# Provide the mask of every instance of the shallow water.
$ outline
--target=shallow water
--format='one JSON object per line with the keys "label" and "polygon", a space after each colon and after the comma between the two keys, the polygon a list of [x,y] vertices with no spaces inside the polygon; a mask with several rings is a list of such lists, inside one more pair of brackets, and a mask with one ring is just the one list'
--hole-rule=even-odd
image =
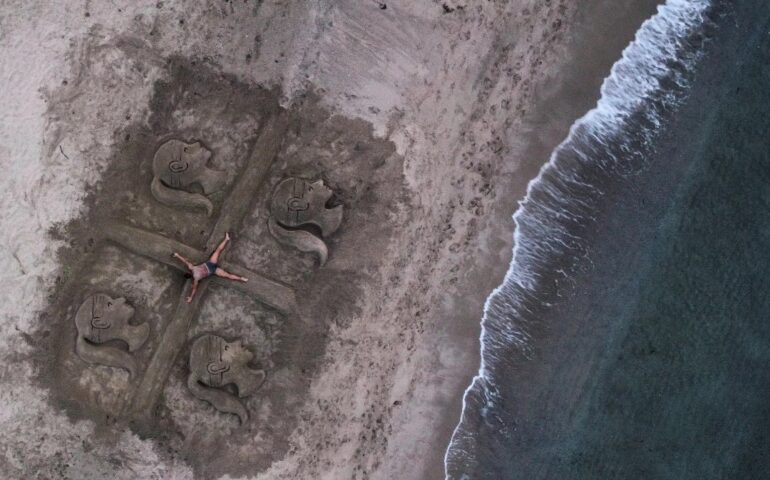
{"label": "shallow water", "polygon": [[759,2],[670,1],[640,36],[605,84],[599,107],[578,123],[531,188],[518,214],[515,258],[505,283],[488,301],[484,321],[482,369],[466,395],[464,413],[446,457],[449,478],[762,478],[768,466],[766,431],[770,431],[770,371],[770,296],[765,285],[770,265],[764,254],[770,248],[770,159],[763,138],[770,125],[766,110],[770,97],[766,87],[770,62],[770,5]]}

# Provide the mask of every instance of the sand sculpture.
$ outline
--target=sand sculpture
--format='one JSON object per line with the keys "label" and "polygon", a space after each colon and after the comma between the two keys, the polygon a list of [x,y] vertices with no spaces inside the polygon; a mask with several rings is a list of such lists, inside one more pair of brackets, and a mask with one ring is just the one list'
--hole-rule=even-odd
{"label": "sand sculpture", "polygon": [[[203,208],[210,217],[213,211],[213,204],[206,196],[223,189],[226,179],[226,173],[209,168],[206,164],[212,155],[211,151],[202,146],[200,142],[188,143],[172,138],[160,146],[153,159],[153,179],[151,185],[152,194],[160,202],[171,207]],[[187,191],[191,186],[198,184],[202,190],[203,194]]]}
{"label": "sand sculpture", "polygon": [[[273,194],[270,208],[269,229],[272,235],[281,243],[305,252],[315,253],[319,260],[320,265],[325,264],[328,256],[328,249],[323,239],[336,231],[342,222],[343,208],[340,204],[332,208],[327,208],[327,204],[334,194],[332,190],[325,186],[322,180],[312,182],[299,178],[293,177],[284,180],[278,184]],[[320,233],[320,237],[311,230],[314,226]]]}
{"label": "sand sculpture", "polygon": [[[233,414],[237,415],[243,424],[248,420],[248,412],[243,404],[239,399],[251,395],[261,386],[266,376],[264,371],[250,368],[248,364],[253,358],[253,354],[243,346],[240,339],[232,342],[227,342],[224,338],[210,334],[206,334],[196,339],[192,345],[189,362],[190,372],[187,383],[189,389],[197,398],[209,402],[220,412]],[[234,385],[237,389],[237,397],[222,388],[228,385]]]}
{"label": "sand sculpture", "polygon": [[[145,323],[138,325],[131,325],[127,322],[134,314],[134,310],[123,297],[114,299],[105,294],[100,293],[89,296],[80,306],[75,317],[75,322],[77,330],[76,353],[82,359],[90,363],[99,364],[126,369],[132,377],[136,374],[137,370],[136,360],[129,352],[133,352],[140,348],[147,340],[149,333],[149,325]],[[128,347],[128,353],[114,346],[99,345],[114,340],[124,341]]]}
{"label": "sand sculpture", "polygon": [[[208,286],[213,283],[236,290],[284,316],[294,316],[297,310],[295,288],[226,259],[219,260],[226,270],[250,279],[247,283],[221,282],[217,276],[199,287],[200,293],[189,304],[185,300],[191,286],[189,281],[183,286],[174,313],[160,326],[146,365],[139,364],[131,354],[146,342],[149,332],[148,324],[136,326],[127,323],[135,311],[123,298],[114,299],[103,293],[88,297],[78,309],[75,320],[77,331],[76,354],[85,361],[124,368],[137,378],[131,384],[122,407],[108,410],[111,415],[130,419],[145,424],[152,422],[174,363],[188,341],[191,326],[199,314]],[[265,380],[266,372],[247,367],[254,355],[238,341],[230,342],[211,333],[194,340],[189,361],[190,372],[187,386],[194,396],[210,403],[218,410],[237,415],[242,423],[250,417],[240,398],[253,394]],[[199,206],[211,212],[211,202],[203,195],[182,191],[175,188],[198,183],[207,193],[224,186],[224,174],[205,167],[212,153],[198,143],[190,144],[171,139],[160,147],[154,158],[153,195],[160,201],[176,208]],[[207,246],[215,245],[226,231],[236,230],[253,206],[252,202],[277,156],[288,121],[286,113],[271,117],[260,131],[248,160],[222,203],[222,210],[206,242]],[[190,259],[206,259],[206,252],[155,232],[132,226],[115,219],[101,226],[102,239],[119,249],[183,272],[187,269],[171,256],[171,252],[179,252]],[[119,339],[128,345],[128,349],[118,345],[99,345]],[[80,402],[77,391],[71,398]]]}

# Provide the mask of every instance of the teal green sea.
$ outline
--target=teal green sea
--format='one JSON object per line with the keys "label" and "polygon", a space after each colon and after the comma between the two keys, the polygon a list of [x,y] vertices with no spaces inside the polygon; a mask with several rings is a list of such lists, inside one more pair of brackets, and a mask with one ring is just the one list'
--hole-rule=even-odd
{"label": "teal green sea", "polygon": [[649,269],[633,298],[623,297],[633,307],[622,313],[627,328],[605,362],[565,456],[571,478],[748,479],[770,478],[770,252],[770,33],[770,5],[756,1],[753,8],[737,9],[728,17],[736,22],[733,32],[715,38],[734,43],[714,48],[695,81],[692,102],[700,102],[686,111],[690,116],[678,122],[657,155],[691,156],[690,165],[650,243]]}
{"label": "teal green sea", "polygon": [[[466,392],[463,416],[447,455],[447,470],[451,479],[642,479],[647,480],[770,479],[770,2],[751,0],[668,0],[666,9],[612,78],[596,113],[582,119],[531,189],[517,216],[517,249],[507,280],[489,299],[483,324],[482,372]],[[655,76],[652,90],[636,89],[645,73]],[[702,23],[694,5],[707,15]],[[616,116],[617,104],[628,110]]]}

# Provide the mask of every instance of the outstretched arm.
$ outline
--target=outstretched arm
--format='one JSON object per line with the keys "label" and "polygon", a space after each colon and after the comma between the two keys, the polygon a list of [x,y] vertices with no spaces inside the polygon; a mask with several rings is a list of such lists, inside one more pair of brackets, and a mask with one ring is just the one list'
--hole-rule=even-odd
{"label": "outstretched arm", "polygon": [[189,296],[185,299],[187,303],[191,303],[194,296],[197,290],[198,284],[198,280],[194,280],[192,286],[191,292]]}
{"label": "outstretched arm", "polygon": [[175,251],[172,255],[172,256],[178,259],[184,263],[186,265],[188,269],[192,270],[194,266],[190,261]]}

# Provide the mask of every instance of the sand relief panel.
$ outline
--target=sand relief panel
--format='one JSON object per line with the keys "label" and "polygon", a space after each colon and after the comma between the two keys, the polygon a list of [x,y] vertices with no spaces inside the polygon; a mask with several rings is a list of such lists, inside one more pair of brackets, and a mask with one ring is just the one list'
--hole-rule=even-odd
{"label": "sand relief panel", "polygon": [[325,264],[328,258],[328,248],[323,239],[335,232],[341,225],[343,213],[343,205],[338,205],[330,208],[326,206],[334,194],[321,179],[313,182],[302,178],[292,177],[279,182],[272,195],[268,224],[271,235],[280,243],[316,255],[321,266]]}
{"label": "sand relief panel", "polygon": [[[282,356],[286,350],[294,348],[292,340],[288,339],[301,325],[297,324],[297,320],[265,306],[248,295],[222,285],[212,285],[208,291],[206,300],[202,305],[196,322],[189,328],[188,341],[169,375],[169,379],[163,391],[163,405],[168,417],[183,436],[188,437],[200,431],[202,424],[207,424],[209,428],[232,434],[236,431],[243,430],[242,434],[259,431],[262,424],[270,421],[272,408],[276,400],[276,394],[281,394],[284,389],[293,387],[283,381],[284,360]],[[244,356],[236,356],[244,362],[242,366],[245,372],[264,372],[264,380],[255,389],[247,389],[249,395],[243,395],[243,388],[227,381],[232,377],[226,376],[209,384],[202,379],[199,385],[190,383],[195,370],[192,363],[197,340],[210,335],[219,337],[230,343],[239,341]],[[246,416],[219,409],[215,404],[198,395],[201,386],[218,389],[238,399],[246,411]],[[230,351],[235,346],[228,346],[226,351]]]}
{"label": "sand relief panel", "polygon": [[[153,159],[153,178],[151,186],[155,199],[164,204],[178,208],[202,207],[209,216],[213,211],[213,205],[204,195],[183,190],[196,182],[205,193],[221,188],[225,178],[224,173],[212,170],[205,165],[212,153],[199,142],[187,143],[172,138],[160,146]],[[220,342],[224,352],[238,353],[217,367],[209,365],[207,372],[213,368],[219,371],[218,375],[206,377],[199,364],[205,354],[197,342],[193,346],[189,364],[191,371],[187,384],[191,394],[210,403],[225,413],[235,413],[244,422],[249,416],[244,406],[226,390],[218,390],[232,385],[241,397],[253,393],[265,378],[265,371],[259,371],[260,381],[256,382],[245,365],[248,350],[226,342],[219,336],[211,334],[205,337],[211,345]],[[179,300],[173,316],[161,336],[161,340],[133,394],[130,417],[143,416],[154,407],[162,393],[175,360],[187,341],[190,329],[206,296],[208,281],[201,284],[199,293],[191,303]],[[275,148],[270,152],[269,143],[277,146],[281,119],[275,119],[262,126],[261,134],[254,143],[254,153],[224,202],[221,215],[216,221],[206,246],[212,246],[224,232],[237,228],[249,205],[249,200],[262,182],[267,168],[277,152]],[[198,263],[207,257],[207,251],[200,251],[164,236],[125,225],[110,225],[106,232],[107,238],[129,250],[179,268],[172,260],[169,252],[179,252]],[[210,281],[220,281],[222,286],[235,288],[273,308],[289,313],[293,310],[294,293],[290,286],[279,283],[239,265],[230,264],[221,258],[220,265],[226,270],[249,278],[251,282],[241,284],[223,281],[213,276]],[[191,288],[188,280],[185,291]]]}
{"label": "sand relief panel", "polygon": [[[303,127],[296,111],[279,108],[272,91],[224,85],[221,73],[201,77],[185,71],[158,91],[151,105],[150,129],[138,124],[120,135],[127,143],[116,146],[115,155],[100,187],[89,195],[95,206],[66,233],[73,246],[67,253],[62,285],[50,310],[64,335],[51,336],[57,355],[46,356],[52,373],[45,380],[55,394],[53,401],[76,418],[90,418],[109,425],[116,422],[157,440],[165,452],[175,451],[205,476],[265,467],[291,449],[288,442],[308,397],[311,381],[326,344],[328,325],[347,315],[356,295],[356,267],[342,248],[361,243],[359,233],[375,213],[349,207],[350,191],[365,194],[378,177],[372,174],[391,151],[388,143],[373,140],[369,129],[351,131],[362,143],[349,143],[350,154],[338,155],[326,141],[308,141],[296,135],[317,136],[317,131]],[[176,251],[198,264],[205,260],[227,231],[234,239],[218,262],[226,271],[249,278],[247,284],[211,277],[203,281],[192,303],[184,302],[191,285],[183,276],[187,269],[170,255]],[[208,135],[206,131],[211,124],[223,125],[227,135]],[[225,102],[243,110],[235,113],[220,108]],[[249,102],[231,102],[228,95],[243,95]],[[205,95],[208,88],[224,97],[217,100]],[[354,243],[339,240],[353,232]],[[390,173],[381,183],[393,185]],[[335,128],[351,133],[347,125]]]}
{"label": "sand relief panel", "polygon": [[[77,311],[75,318],[77,334],[75,351],[80,358],[86,362],[125,369],[133,377],[138,371],[136,360],[131,354],[144,345],[149,335],[150,330],[148,324],[130,325],[129,320],[134,316],[134,308],[127,303],[125,298],[121,297],[116,299],[102,293],[98,293],[90,296],[83,302]],[[127,352],[117,347],[105,344],[115,340],[121,341],[127,345]]]}
{"label": "sand relief panel", "polygon": [[[252,352],[244,347],[240,339],[230,342],[219,336],[210,334],[204,334],[192,343],[189,361],[190,373],[188,377],[187,386],[194,396],[213,405],[219,412],[237,415],[241,423],[245,423],[249,417],[247,409],[239,399],[253,394],[264,382],[266,375],[264,370],[251,369],[248,365],[254,357]],[[233,385],[237,392],[233,393],[225,389],[229,385]]]}
{"label": "sand relief panel", "polygon": [[[204,210],[209,217],[213,212],[213,205],[207,195],[223,190],[227,176],[226,172],[213,169],[206,165],[213,153],[199,142],[187,143],[177,139],[171,139],[162,144],[158,149],[153,157],[152,166],[153,179],[151,185],[151,191],[154,198],[158,201],[168,206]],[[195,186],[199,187],[203,193],[198,193],[191,190]]]}
{"label": "sand relief panel", "polygon": [[[75,352],[80,359],[90,364],[107,366],[128,371],[130,384],[122,406],[109,412],[112,416],[145,423],[152,422],[152,413],[161,396],[175,361],[191,337],[192,326],[207,296],[205,290],[210,281],[221,287],[231,288],[281,314],[284,319],[295,314],[295,295],[292,287],[222,258],[219,264],[228,271],[249,278],[249,283],[227,282],[215,276],[203,283],[193,302],[182,302],[191,285],[187,281],[169,319],[155,328],[159,335],[148,360],[142,366],[131,354],[146,344],[150,331],[149,323],[128,324],[135,311],[123,298],[95,292],[79,305],[75,317],[76,334]],[[249,365],[255,355],[239,341],[228,341],[217,331],[198,336],[189,347],[187,388],[192,396],[210,404],[221,413],[235,415],[243,424],[249,419],[249,412],[241,399],[253,395],[263,384],[267,376],[266,371]],[[269,229],[278,241],[302,251],[315,253],[323,265],[329,254],[323,239],[338,229],[342,220],[342,206],[327,208],[327,203],[334,193],[320,181],[313,182],[300,178],[286,178],[274,189]],[[224,189],[226,174],[206,166],[213,153],[198,142],[189,143],[172,138],[161,144],[153,158],[152,196],[160,203],[178,209],[198,208],[211,215],[215,207],[205,194]],[[253,153],[223,203],[220,216],[216,219],[207,246],[213,245],[222,233],[238,227],[249,208],[249,201],[266,177],[272,159],[277,155],[281,132],[286,127],[285,116],[277,116],[261,127],[260,134],[254,142]],[[181,269],[169,252],[179,252],[197,262],[204,260],[208,254],[163,235],[111,220],[102,227],[103,240],[113,249],[173,268]],[[103,343],[124,342],[126,349]],[[185,190],[197,184],[203,193]]]}
{"label": "sand relief panel", "polygon": [[124,408],[132,385],[148,360],[156,343],[155,338],[168,312],[168,303],[175,290],[168,279],[169,269],[156,265],[144,258],[124,251],[114,246],[94,242],[80,265],[71,267],[71,276],[62,307],[53,314],[62,321],[62,331],[55,336],[56,342],[50,350],[53,362],[50,366],[52,383],[58,386],[60,400],[80,410],[116,418]]}

